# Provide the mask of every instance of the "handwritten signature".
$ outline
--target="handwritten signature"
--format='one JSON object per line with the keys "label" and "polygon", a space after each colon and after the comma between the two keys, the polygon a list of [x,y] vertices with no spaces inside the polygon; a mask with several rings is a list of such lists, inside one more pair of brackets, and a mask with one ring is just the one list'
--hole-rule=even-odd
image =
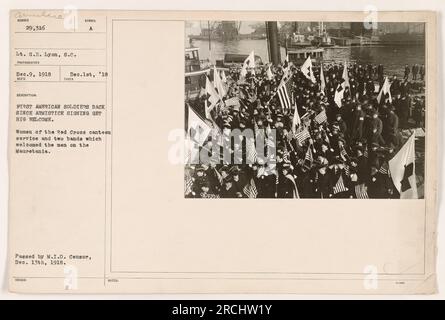
{"label": "handwritten signature", "polygon": [[37,17],[51,18],[56,19],[64,19],[64,15],[62,14],[53,13],[46,11],[43,11],[39,12],[18,12],[15,14],[15,18]]}

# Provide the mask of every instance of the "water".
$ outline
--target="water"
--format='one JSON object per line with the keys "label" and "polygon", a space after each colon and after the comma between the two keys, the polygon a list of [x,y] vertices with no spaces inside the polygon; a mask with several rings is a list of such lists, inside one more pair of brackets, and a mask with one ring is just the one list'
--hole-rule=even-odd
{"label": "water", "polygon": [[361,64],[383,64],[385,69],[385,74],[391,75],[395,74],[401,78],[404,74],[404,68],[407,63],[411,67],[415,64],[425,64],[425,48],[422,46],[409,46],[405,47],[396,46],[392,47],[356,47],[334,48],[329,48],[325,50],[324,58],[329,59],[343,61],[353,60]]}
{"label": "water", "polygon": [[[324,58],[328,60],[333,60],[341,62],[353,60],[361,64],[383,64],[385,68],[385,74],[391,75],[395,74],[400,77],[403,77],[405,64],[411,66],[415,64],[425,64],[425,50],[424,46],[413,46],[401,47],[397,46],[391,47],[387,46],[385,47],[353,47],[331,48],[325,48]],[[219,42],[220,41],[211,41],[211,49],[209,52],[209,45],[208,41],[194,40],[193,45],[200,48],[200,59],[209,59],[213,64],[216,60],[223,59],[225,53],[234,53],[249,54],[252,50],[262,58],[263,62],[269,62],[267,44],[267,40],[246,40]],[[281,48],[282,61],[285,56],[285,49]]]}
{"label": "water", "polygon": [[[213,64],[217,60],[223,59],[226,53],[233,53],[248,54],[254,49],[255,54],[261,57],[264,62],[269,62],[267,44],[267,40],[248,40],[228,41],[222,42],[211,40],[211,49],[209,52],[209,42],[201,40],[193,40],[193,46],[200,48],[200,59],[209,59]],[[284,58],[285,54],[284,48],[281,48],[282,57]]]}

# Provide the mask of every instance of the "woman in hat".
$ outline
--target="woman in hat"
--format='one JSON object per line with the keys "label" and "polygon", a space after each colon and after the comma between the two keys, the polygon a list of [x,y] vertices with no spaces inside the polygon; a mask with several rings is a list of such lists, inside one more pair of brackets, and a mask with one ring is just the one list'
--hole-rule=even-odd
{"label": "woman in hat", "polygon": [[282,175],[280,175],[279,183],[277,188],[277,192],[278,198],[300,198],[295,178],[292,174],[293,170],[292,164],[286,163],[282,165],[281,171]]}

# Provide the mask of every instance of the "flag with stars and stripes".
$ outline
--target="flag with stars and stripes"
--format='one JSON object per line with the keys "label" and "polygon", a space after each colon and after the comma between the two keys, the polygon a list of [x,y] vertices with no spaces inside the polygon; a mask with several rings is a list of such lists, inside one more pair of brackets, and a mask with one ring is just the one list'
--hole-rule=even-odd
{"label": "flag with stars and stripes", "polygon": [[390,175],[389,166],[387,162],[384,162],[381,166],[379,170],[379,172],[385,175],[391,176]]}
{"label": "flag with stars and stripes", "polygon": [[341,173],[340,176],[336,184],[333,188],[333,193],[336,194],[350,190],[345,186],[343,179],[343,175]]}
{"label": "flag with stars and stripes", "polygon": [[292,99],[292,85],[293,81],[291,77],[290,79],[284,79],[282,83],[280,85],[277,91],[281,106],[282,106],[283,110],[290,110],[293,103]]}
{"label": "flag with stars and stripes", "polygon": [[185,173],[185,195],[192,193],[193,181],[193,180],[189,172],[187,170]]}
{"label": "flag with stars and stripes", "polygon": [[283,157],[282,158],[284,163],[290,163],[290,160],[289,153],[286,149],[283,154]]}
{"label": "flag with stars and stripes", "polygon": [[248,138],[246,140],[246,160],[247,164],[254,164],[257,160],[257,153],[256,151],[254,139]]}
{"label": "flag with stars and stripes", "polygon": [[294,134],[295,137],[299,142],[301,144],[306,140],[310,138],[310,134],[307,128],[304,128],[304,129]]}
{"label": "flag with stars and stripes", "polygon": [[360,184],[355,186],[355,190],[356,198],[359,199],[369,199],[369,197],[367,193],[367,189],[365,185],[366,184]]}
{"label": "flag with stars and stripes", "polygon": [[313,158],[311,146],[308,146],[308,148],[305,155],[305,162],[308,162],[309,164],[308,166],[310,167],[311,166],[313,162]]}
{"label": "flag with stars and stripes", "polygon": [[249,198],[256,198],[258,194],[257,188],[256,187],[255,182],[253,178],[252,177],[250,181],[243,189],[244,194]]}
{"label": "flag with stars and stripes", "polygon": [[350,174],[350,169],[349,165],[345,165],[344,168],[345,173],[349,178]]}
{"label": "flag with stars and stripes", "polygon": [[319,124],[321,124],[325,122],[326,120],[327,122],[327,118],[326,111],[324,110],[322,111],[315,116],[314,120]]}

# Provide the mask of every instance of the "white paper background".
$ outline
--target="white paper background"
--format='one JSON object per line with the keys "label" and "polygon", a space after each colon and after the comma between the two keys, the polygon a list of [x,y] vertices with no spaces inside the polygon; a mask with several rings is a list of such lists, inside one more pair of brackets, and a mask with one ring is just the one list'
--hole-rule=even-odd
{"label": "white paper background", "polygon": [[[7,255],[7,229],[8,223],[7,214],[8,202],[7,141],[9,98],[9,72],[5,72],[9,69],[9,9],[60,9],[66,6],[74,6],[80,9],[88,9],[179,10],[297,10],[314,11],[318,10],[331,11],[362,11],[369,5],[375,6],[378,10],[389,11],[433,10],[440,12],[438,23],[438,70],[440,70],[438,88],[442,88],[444,68],[442,61],[442,47],[444,30],[443,17],[445,13],[445,2],[441,0],[395,0],[390,2],[383,0],[366,1],[362,0],[350,1],[333,0],[329,1],[317,0],[276,0],[272,1],[262,0],[246,0],[242,1],[234,0],[194,0],[193,2],[176,0],[165,0],[159,3],[136,0],[110,0],[106,1],[82,0],[69,1],[59,0],[44,0],[37,2],[29,0],[17,1],[2,1],[0,5],[0,70],[4,71],[0,73],[0,185],[0,299],[31,299],[37,297],[41,299],[81,299],[86,297],[81,295],[45,295],[39,296],[10,294],[7,289],[6,263]],[[195,299],[199,300],[204,298],[245,299],[310,299],[314,298],[357,299],[395,298],[414,299],[445,299],[445,221],[443,217],[444,211],[441,203],[444,193],[442,186],[444,173],[441,166],[438,171],[440,175],[439,190],[439,214],[438,237],[437,243],[439,248],[437,269],[438,275],[439,294],[434,296],[391,296],[387,297],[365,296],[337,296],[271,295],[221,295],[154,295],[146,296],[142,295],[134,296],[129,295],[121,296],[116,295],[94,296],[88,296],[88,299],[97,298],[114,299],[118,298],[127,299],[142,299],[146,298],[155,299]],[[443,91],[438,89],[439,137],[439,166],[443,163],[442,151],[444,131],[443,126],[444,115],[441,107],[443,103]]]}

